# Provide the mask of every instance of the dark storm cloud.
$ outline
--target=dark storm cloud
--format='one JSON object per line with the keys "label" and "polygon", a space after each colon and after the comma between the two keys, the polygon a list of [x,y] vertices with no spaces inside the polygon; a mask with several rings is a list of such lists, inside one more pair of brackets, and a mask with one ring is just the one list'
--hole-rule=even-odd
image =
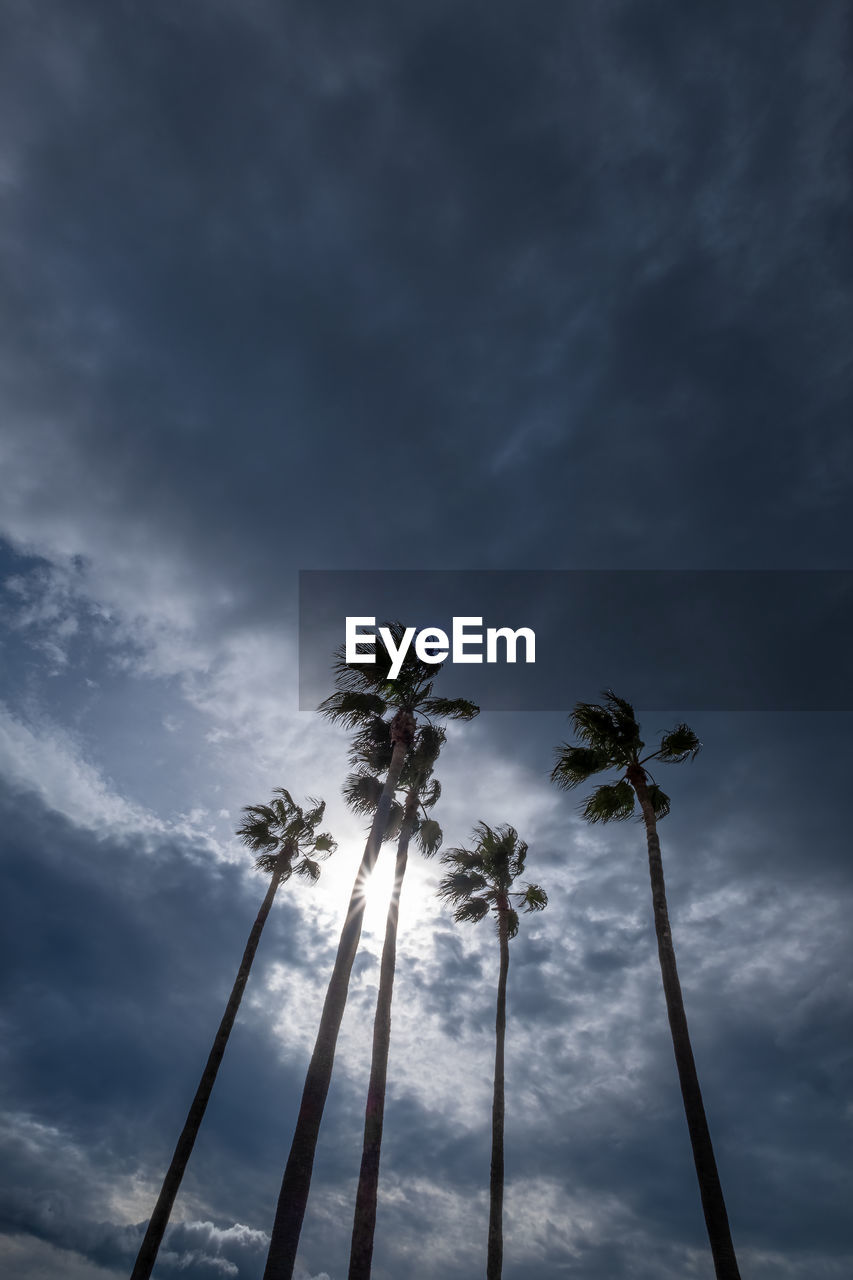
{"label": "dark storm cloud", "polygon": [[[91,5],[83,25],[47,8],[39,24],[20,10],[7,42],[9,119],[22,120],[9,255],[13,281],[15,417],[39,432],[61,410],[94,513],[158,541],[166,537],[266,610],[257,588],[283,549],[288,564],[438,562],[723,563],[745,550],[761,564],[835,563],[845,470],[843,336],[849,327],[849,252],[839,231],[849,191],[837,161],[850,91],[835,51],[844,10],[830,3],[806,15],[797,4],[688,14],[654,4],[606,4],[582,15],[551,5],[522,21],[513,6],[411,9],[341,17],[341,27],[299,8],[146,10],[144,16]],[[381,457],[381,491],[406,508],[392,543],[365,517],[364,495],[376,492]],[[78,505],[46,467],[41,501]],[[441,520],[428,516],[434,496],[441,495]]]}
{"label": "dark storm cloud", "polygon": [[458,997],[460,985],[469,985],[480,981],[484,978],[482,962],[478,956],[472,957],[466,950],[458,929],[453,929],[440,922],[433,931],[433,943],[435,950],[435,960],[440,968],[441,980],[437,983],[431,980],[431,975],[422,964],[414,963],[407,978],[423,1000],[424,1008],[439,1013],[445,1031],[451,1036],[459,1036],[464,1018]]}

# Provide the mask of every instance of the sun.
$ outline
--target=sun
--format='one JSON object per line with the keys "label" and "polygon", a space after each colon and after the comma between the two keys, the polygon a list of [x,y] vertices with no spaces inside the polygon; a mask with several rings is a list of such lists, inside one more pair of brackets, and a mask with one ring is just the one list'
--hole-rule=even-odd
{"label": "sun", "polygon": [[381,850],[375,866],[367,882],[365,890],[365,909],[363,921],[363,934],[381,942],[384,937],[387,913],[394,882],[395,859],[393,849],[385,845]]}

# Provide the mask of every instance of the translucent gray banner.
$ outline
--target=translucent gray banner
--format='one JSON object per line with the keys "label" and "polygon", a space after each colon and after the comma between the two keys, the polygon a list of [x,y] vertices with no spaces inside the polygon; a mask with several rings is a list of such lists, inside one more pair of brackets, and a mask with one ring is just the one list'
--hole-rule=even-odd
{"label": "translucent gray banner", "polygon": [[[453,618],[480,619],[466,624],[466,632],[483,635],[482,645],[469,641],[463,653],[482,656],[482,662],[444,661],[435,693],[468,697],[485,710],[559,711],[610,686],[640,709],[779,711],[853,710],[853,577],[852,571],[418,571],[305,571],[300,574],[300,709],[313,709],[331,690],[330,659],[346,638],[346,618],[375,618],[376,627],[392,620],[416,629],[439,628],[452,640]],[[518,641],[515,664],[507,661],[504,638],[494,644],[497,661],[487,662],[487,629],[527,628],[535,633],[535,662],[526,662],[523,638]]]}

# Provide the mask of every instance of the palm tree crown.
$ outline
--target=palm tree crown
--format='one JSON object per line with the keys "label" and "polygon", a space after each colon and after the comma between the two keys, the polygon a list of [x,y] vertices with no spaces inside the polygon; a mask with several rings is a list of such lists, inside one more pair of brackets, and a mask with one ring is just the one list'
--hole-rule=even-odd
{"label": "palm tree crown", "polygon": [[[426,663],[418,658],[413,648],[408,649],[397,677],[392,680],[390,674],[393,659],[381,639],[376,643],[375,663],[348,663],[342,646],[336,653],[333,663],[336,691],[321,704],[320,711],[331,719],[354,727],[364,722],[365,712],[382,716],[390,707],[420,714],[428,719],[470,719],[478,714],[478,706],[464,699],[450,699],[433,696],[433,686],[444,663]],[[398,645],[406,629],[399,621],[385,624]]]}
{"label": "palm tree crown", "polygon": [[[679,763],[695,757],[702,744],[688,724],[680,723],[663,735],[656,750],[643,756],[644,744],[632,705],[607,689],[603,704],[578,703],[569,719],[582,745],[563,744],[558,750],[558,759],[551,776],[553,781],[565,789],[572,789],[597,773],[614,768],[625,769],[625,775],[619,782],[599,785],[586,800],[582,810],[583,818],[592,823],[631,818],[635,810],[635,790],[632,784],[635,778],[648,778],[647,762]],[[653,780],[645,785],[655,818],[662,818],[670,812],[669,798]]]}
{"label": "palm tree crown", "polygon": [[524,869],[528,848],[512,826],[506,825],[493,829],[481,820],[474,829],[475,849],[456,848],[448,850],[441,860],[453,868],[442,880],[438,888],[439,896],[454,906],[454,920],[477,922],[493,911],[500,929],[501,916],[506,918],[507,936],[511,939],[517,935],[519,926],[518,910],[512,905],[513,899],[527,912],[543,910],[548,901],[547,894],[538,884],[528,883],[523,891],[511,888]]}
{"label": "palm tree crown", "polygon": [[283,788],[275,788],[269,805],[251,805],[243,808],[244,822],[235,832],[256,855],[255,869],[271,874],[279,870],[282,883],[295,874],[314,882],[320,877],[319,861],[310,857],[309,852],[327,856],[336,849],[336,843],[328,833],[314,834],[325,812],[325,802],[309,796],[311,808],[306,811],[296,804],[289,792]]}
{"label": "palm tree crown", "polygon": [[[469,720],[478,714],[479,708],[469,700],[435,697],[432,691],[442,664],[426,664],[412,650],[408,650],[396,680],[390,678],[392,658],[381,640],[376,646],[376,660],[373,664],[347,662],[343,647],[336,652],[333,663],[335,690],[317,709],[330,721],[357,731],[351,754],[353,762],[365,763],[374,773],[386,773],[391,766],[394,744],[403,739],[407,748],[412,747],[417,717],[426,721],[454,719]],[[405,629],[402,623],[394,622],[387,626],[398,645]],[[388,712],[394,713],[390,722],[390,737],[381,722]]]}

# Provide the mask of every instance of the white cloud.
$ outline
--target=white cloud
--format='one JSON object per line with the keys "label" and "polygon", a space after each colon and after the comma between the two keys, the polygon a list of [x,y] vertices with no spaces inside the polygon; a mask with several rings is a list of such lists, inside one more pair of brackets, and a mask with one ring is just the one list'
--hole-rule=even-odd
{"label": "white cloud", "polygon": [[146,834],[160,834],[166,829],[160,819],[116,793],[96,767],[84,758],[79,744],[68,731],[47,722],[30,727],[0,704],[0,771],[7,780],[18,788],[35,792],[49,808],[61,814],[76,825],[104,834],[130,830]]}
{"label": "white cloud", "polygon": [[200,824],[204,816],[204,810],[195,810],[173,822],[164,821],[149,810],[118,793],[97,767],[86,759],[80,743],[69,731],[44,719],[33,725],[26,724],[0,702],[0,774],[16,789],[35,793],[49,809],[60,814],[78,827],[100,836],[122,837],[131,834],[153,837],[179,835],[200,843],[211,853],[223,857],[229,855]]}

